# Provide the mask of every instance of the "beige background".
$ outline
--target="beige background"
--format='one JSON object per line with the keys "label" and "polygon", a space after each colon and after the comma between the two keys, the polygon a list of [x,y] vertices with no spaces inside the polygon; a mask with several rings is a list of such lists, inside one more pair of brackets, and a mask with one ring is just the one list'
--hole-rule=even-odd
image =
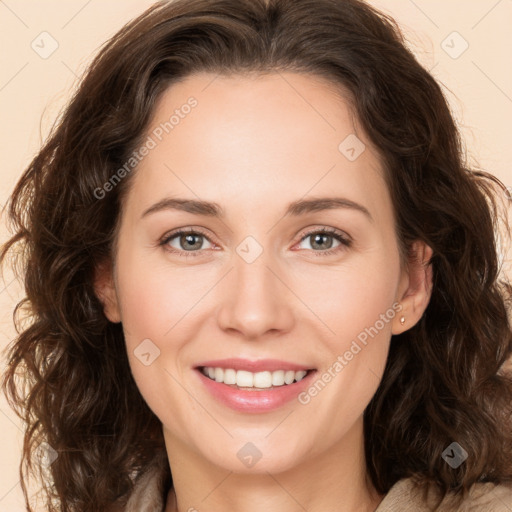
{"label": "beige background", "polygon": [[[2,161],[0,176],[0,204],[4,205],[16,181],[39,147],[54,119],[72,91],[78,77],[100,45],[126,22],[153,3],[149,0],[69,0],[65,2],[53,0],[0,0],[0,39],[2,50],[0,54],[0,138]],[[512,0],[372,0],[372,4],[390,14],[401,24],[411,47],[421,61],[442,84],[461,128],[471,159],[497,176],[508,186],[512,184],[510,129],[509,121],[512,117],[512,34]],[[18,469],[22,439],[21,423],[0,395],[0,511],[16,512],[25,510],[19,483]],[[19,285],[7,271],[0,285],[0,351],[13,339],[12,312],[14,305],[22,296]],[[0,240],[4,241],[7,233],[1,224]],[[50,55],[44,55],[57,45],[57,49]],[[2,359],[0,365],[2,372],[6,362]]]}

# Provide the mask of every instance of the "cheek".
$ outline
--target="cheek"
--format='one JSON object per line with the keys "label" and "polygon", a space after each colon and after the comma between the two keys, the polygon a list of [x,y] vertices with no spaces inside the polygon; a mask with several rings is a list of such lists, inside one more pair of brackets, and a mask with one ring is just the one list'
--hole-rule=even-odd
{"label": "cheek", "polygon": [[176,305],[177,299],[159,282],[154,282],[150,275],[145,279],[143,275],[134,273],[132,277],[120,282],[118,288],[120,299],[121,315],[127,343],[132,347],[146,338],[157,340],[162,339],[165,333],[172,327],[168,312],[173,310]]}
{"label": "cheek", "polygon": [[[195,320],[201,312],[201,300],[214,287],[217,277],[210,272],[208,276],[199,275],[193,268],[173,268],[167,263],[155,263],[154,259],[149,261],[140,256],[119,252],[117,271],[117,283],[119,300],[127,353],[132,373],[142,394],[155,413],[167,409],[161,390],[169,389],[167,400],[173,401],[187,398],[178,384],[182,369],[180,363],[189,341],[195,337],[198,324]],[[193,402],[187,406],[196,407]]]}
{"label": "cheek", "polygon": [[[331,280],[325,280],[324,294],[316,293],[314,305],[316,315],[329,327],[328,333],[321,339],[322,349],[326,355],[323,360],[318,377],[300,398],[299,402],[307,408],[311,407],[314,412],[311,419],[312,433],[322,429],[326,439],[331,439],[348,430],[363,413],[379,386],[387,359],[393,319],[399,314],[395,296],[397,270],[392,267],[384,272],[385,265],[380,265],[376,261],[372,271],[362,268],[348,268]],[[324,419],[329,418],[328,427]]]}
{"label": "cheek", "polygon": [[[352,263],[329,273],[330,276],[303,282],[304,290],[308,286],[310,300],[308,304],[327,329],[325,337],[321,337],[323,348],[328,355],[324,361],[318,379],[330,382],[325,385],[318,383],[304,399],[306,403],[310,398],[320,410],[326,407],[325,414],[336,409],[334,425],[349,423],[363,412],[377,389],[385,367],[388,353],[393,319],[399,314],[399,305],[395,300],[396,288],[400,272],[399,261],[388,257],[384,251],[374,251],[373,257],[354,259]],[[315,399],[316,393],[323,395],[319,401]]]}
{"label": "cheek", "polygon": [[141,260],[120,257],[118,267],[118,291],[126,348],[131,371],[140,393],[154,414],[165,424],[181,425],[185,433],[186,427],[181,417],[169,417],[170,411],[185,410],[193,410],[197,405],[189,397],[178,383],[180,379],[178,363],[182,347],[188,338],[188,334],[184,332],[189,316],[183,318],[197,301],[196,294],[187,284],[188,278],[177,272],[164,271]]}
{"label": "cheek", "polygon": [[[354,258],[352,263],[320,272],[316,271],[314,275],[308,275],[307,279],[302,278],[296,283],[301,283],[298,293],[302,297],[307,298],[307,303],[312,312],[320,319],[323,325],[328,327],[331,334],[342,349],[344,343],[357,337],[365,328],[369,328],[377,323],[377,328],[387,334],[391,331],[390,322],[385,321],[393,318],[396,312],[392,307],[394,303],[399,275],[399,265],[398,260],[390,260],[383,255],[379,256],[375,253],[371,258]],[[381,315],[387,315],[382,326]]]}
{"label": "cheek", "polygon": [[118,267],[118,291],[123,327],[127,335],[127,343],[131,344],[138,343],[146,338],[152,338],[162,343],[172,337],[172,331],[178,324],[181,329],[187,322],[180,322],[187,314],[187,320],[192,313],[194,306],[205,292],[206,283],[198,281],[191,268],[174,269],[168,265],[157,263],[153,260],[127,255],[124,259],[120,256]]}

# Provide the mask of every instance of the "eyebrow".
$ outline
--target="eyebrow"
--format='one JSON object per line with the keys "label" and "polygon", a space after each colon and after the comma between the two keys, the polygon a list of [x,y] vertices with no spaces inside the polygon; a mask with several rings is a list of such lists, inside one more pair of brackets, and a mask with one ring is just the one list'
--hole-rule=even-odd
{"label": "eyebrow", "polygon": [[[373,218],[367,208],[360,204],[346,198],[332,197],[321,197],[323,198],[301,199],[288,204],[285,214],[296,217],[310,213],[320,211],[336,209],[352,209],[363,213],[373,223]],[[224,219],[226,215],[224,210],[218,203],[201,200],[174,198],[164,198],[153,205],[144,211],[141,217],[142,218],[154,213],[165,210],[174,210],[186,212],[193,214]]]}

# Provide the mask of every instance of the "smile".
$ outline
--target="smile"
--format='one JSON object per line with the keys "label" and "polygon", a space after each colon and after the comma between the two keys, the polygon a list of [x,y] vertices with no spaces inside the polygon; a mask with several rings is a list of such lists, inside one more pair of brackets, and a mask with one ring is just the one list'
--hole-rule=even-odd
{"label": "smile", "polygon": [[194,372],[199,378],[198,388],[205,390],[209,399],[213,398],[216,403],[241,413],[261,413],[270,412],[281,408],[290,403],[298,400],[300,394],[311,385],[317,370],[313,369],[309,370],[302,369],[292,370],[267,370],[252,372],[245,370],[236,370],[232,368],[222,368],[214,366],[202,366],[194,368]]}
{"label": "smile", "polygon": [[204,375],[214,381],[228,385],[236,389],[250,389],[254,390],[265,389],[272,389],[276,387],[291,385],[295,382],[300,382],[311,370],[302,370],[298,371],[290,370],[286,370],[251,372],[243,370],[227,369],[216,367],[202,367],[201,370]]}

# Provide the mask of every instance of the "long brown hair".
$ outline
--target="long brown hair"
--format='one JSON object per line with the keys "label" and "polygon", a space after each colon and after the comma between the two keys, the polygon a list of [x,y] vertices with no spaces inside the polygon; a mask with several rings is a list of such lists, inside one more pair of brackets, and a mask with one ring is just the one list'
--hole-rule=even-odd
{"label": "long brown hair", "polygon": [[[15,309],[18,335],[10,347],[2,388],[9,401],[26,424],[20,477],[28,504],[24,474],[36,469],[42,470],[49,511],[101,511],[114,501],[125,502],[135,481],[165,449],[161,423],[145,403],[130,372],[121,325],[108,322],[93,288],[94,269],[113,255],[122,202],[136,169],[100,198],[98,193],[141,143],[157,99],[173,83],[199,70],[219,74],[291,71],[323,77],[344,93],[369,139],[380,150],[395,211],[397,236],[404,255],[416,238],[431,246],[434,283],[430,304],[418,324],[401,335],[393,336],[383,380],[365,412],[366,457],[369,476],[378,491],[385,494],[398,479],[411,476],[436,485],[442,492],[467,490],[475,482],[503,482],[512,478],[512,380],[502,369],[512,351],[512,335],[507,313],[511,287],[501,280],[495,236],[499,218],[498,198],[504,186],[490,174],[466,167],[459,134],[440,86],[408,50],[395,21],[359,0],[177,0],[157,3],[109,39],[90,66],[60,120],[15,187],[8,210],[13,235],[3,247],[0,258],[4,264],[8,253],[17,254],[12,264],[24,280],[26,296]],[[454,470],[442,458],[443,449],[455,441],[467,451],[468,459]],[[57,455],[46,476],[38,448],[44,440]],[[21,326],[20,312],[28,314],[29,321]]]}

